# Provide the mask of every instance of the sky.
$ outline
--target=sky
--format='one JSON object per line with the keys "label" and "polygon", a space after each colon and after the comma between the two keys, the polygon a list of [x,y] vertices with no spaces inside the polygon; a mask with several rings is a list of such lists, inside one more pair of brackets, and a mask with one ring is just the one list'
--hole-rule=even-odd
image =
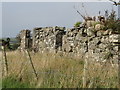
{"label": "sky", "polygon": [[[0,9],[0,12],[2,11],[2,14],[0,14],[0,17],[2,17],[2,22],[1,21],[0,23],[2,23],[2,31],[0,29],[0,33],[2,33],[2,37],[15,37],[21,30],[26,29],[33,30],[33,28],[38,27],[44,27],[55,26],[59,26],[68,28],[72,28],[77,21],[83,21],[82,18],[76,11],[73,7],[75,6],[77,10],[79,10],[84,16],[85,14],[85,9],[87,13],[90,16],[98,15],[99,10],[100,11],[103,12],[106,10],[107,10],[111,11],[113,7],[117,12],[117,8],[116,7],[111,4],[113,3],[107,2],[83,2],[84,8],[82,6],[82,2],[2,2],[2,5],[0,2],[0,8],[2,7],[2,9]],[[0,27],[1,29],[1,25]]]}

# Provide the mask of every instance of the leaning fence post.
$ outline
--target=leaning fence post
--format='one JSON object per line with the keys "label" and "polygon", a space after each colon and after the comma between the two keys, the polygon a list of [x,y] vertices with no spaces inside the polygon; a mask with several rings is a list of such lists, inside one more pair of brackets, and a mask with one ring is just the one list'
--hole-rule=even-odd
{"label": "leaning fence post", "polygon": [[38,80],[38,75],[33,64],[30,54],[28,50],[26,50],[29,60],[33,69],[36,79]]}
{"label": "leaning fence post", "polygon": [[7,59],[5,46],[2,46],[3,50],[4,63],[5,65],[4,67],[3,65],[5,77],[8,73],[8,64]]}

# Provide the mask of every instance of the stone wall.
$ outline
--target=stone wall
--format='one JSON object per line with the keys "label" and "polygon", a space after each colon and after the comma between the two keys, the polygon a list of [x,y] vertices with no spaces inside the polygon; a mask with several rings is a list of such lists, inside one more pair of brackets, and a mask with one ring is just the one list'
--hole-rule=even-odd
{"label": "stone wall", "polygon": [[63,38],[65,28],[63,27],[59,27],[55,26],[57,27],[49,27],[41,28],[43,27],[38,28],[34,28],[33,33],[33,47],[34,51],[45,52],[45,51],[56,52],[59,50],[62,50],[62,36]]}
{"label": "stone wall", "polygon": [[23,50],[21,49],[27,49],[32,47],[32,40],[30,36],[31,31],[29,30],[21,30],[21,32],[19,34],[20,41],[20,45],[19,49]]}
{"label": "stone wall", "polygon": [[120,43],[118,39],[119,39],[120,35],[120,34],[114,33],[113,34],[111,29],[106,30],[102,30],[100,25],[98,23],[95,27],[91,26],[87,27],[87,28],[82,26],[75,28],[69,29],[65,29],[65,27],[46,27],[34,28],[32,35],[32,46],[29,45],[30,41],[30,31],[28,30],[23,30],[21,33],[21,47],[25,49],[26,48],[30,48],[30,47],[36,52],[56,52],[61,51],[65,53],[71,53],[74,55],[85,57],[89,58],[89,59],[97,61],[101,61],[112,60],[112,61],[117,63],[119,51],[118,53],[118,47]]}
{"label": "stone wall", "polygon": [[66,33],[66,35],[64,35],[63,44],[63,51],[67,53],[71,53],[71,52],[76,55],[80,56],[87,57],[91,60],[102,61],[111,60],[109,59],[114,60],[118,60],[118,50],[119,42],[118,40],[120,36],[120,34],[112,34],[112,31],[109,29],[105,31],[101,30],[96,31],[95,28],[91,27],[87,28],[88,29],[84,28],[78,28],[68,29]]}

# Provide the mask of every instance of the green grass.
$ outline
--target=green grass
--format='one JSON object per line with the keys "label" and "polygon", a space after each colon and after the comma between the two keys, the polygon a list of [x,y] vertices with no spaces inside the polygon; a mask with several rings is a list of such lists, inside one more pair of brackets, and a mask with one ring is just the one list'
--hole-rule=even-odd
{"label": "green grass", "polygon": [[23,82],[19,81],[16,77],[10,76],[5,78],[4,77],[2,84],[2,88],[30,88],[31,87],[29,83],[27,82]]}
{"label": "green grass", "polygon": [[0,79],[0,90],[2,87],[2,79]]}

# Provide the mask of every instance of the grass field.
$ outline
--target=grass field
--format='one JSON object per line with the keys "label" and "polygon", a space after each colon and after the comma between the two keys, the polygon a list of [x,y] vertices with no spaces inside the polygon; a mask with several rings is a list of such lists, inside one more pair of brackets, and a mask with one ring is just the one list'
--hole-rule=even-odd
{"label": "grass field", "polygon": [[[2,83],[3,88],[22,88],[20,87],[26,88],[24,87],[31,88],[31,87],[38,88],[83,88],[84,66],[84,59],[82,58],[74,58],[74,57],[70,55],[66,55],[61,53],[57,54],[45,53],[35,53],[30,52],[33,63],[38,75],[38,80],[35,79],[35,75],[26,53],[17,51],[10,51],[12,52],[7,52],[8,65],[9,73],[7,77],[3,77],[3,85]],[[88,63],[86,70],[86,87],[84,88],[118,88],[118,66],[111,67],[110,63],[103,64],[105,63],[102,63],[100,64],[91,60],[89,60]]]}

